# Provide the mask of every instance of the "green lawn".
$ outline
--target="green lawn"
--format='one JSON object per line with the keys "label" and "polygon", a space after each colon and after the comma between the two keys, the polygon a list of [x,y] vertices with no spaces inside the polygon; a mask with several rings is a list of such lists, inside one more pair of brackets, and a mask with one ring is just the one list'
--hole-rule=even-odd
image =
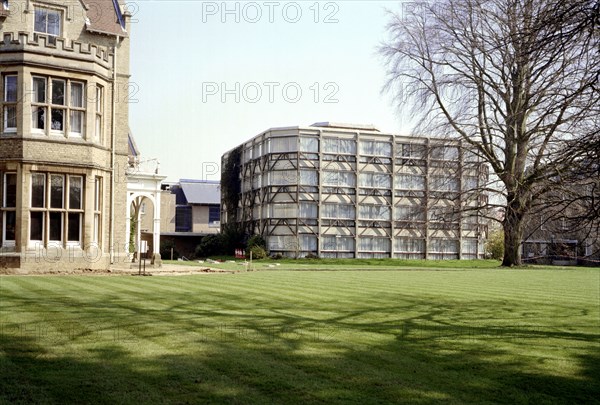
{"label": "green lawn", "polygon": [[344,403],[367,404],[406,403],[522,403],[599,403],[600,391],[600,269],[531,269],[525,270],[485,269],[397,271],[262,271],[233,274],[166,277],[99,276],[0,276],[0,403],[167,403],[314,404]]}

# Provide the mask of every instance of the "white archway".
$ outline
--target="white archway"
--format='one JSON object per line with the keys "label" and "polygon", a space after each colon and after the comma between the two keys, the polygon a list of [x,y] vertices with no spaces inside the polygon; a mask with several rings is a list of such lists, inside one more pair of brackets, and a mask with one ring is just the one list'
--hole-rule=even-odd
{"label": "white archway", "polygon": [[157,264],[161,264],[160,255],[160,221],[161,183],[167,177],[156,174],[156,172],[145,172],[132,170],[127,176],[127,197],[126,216],[127,222],[126,239],[129,243],[131,235],[131,222],[132,218],[136,219],[137,223],[135,239],[136,251],[139,251],[141,236],[139,223],[140,217],[140,209],[145,199],[151,201],[153,205],[153,225],[152,230],[153,240],[152,263]]}

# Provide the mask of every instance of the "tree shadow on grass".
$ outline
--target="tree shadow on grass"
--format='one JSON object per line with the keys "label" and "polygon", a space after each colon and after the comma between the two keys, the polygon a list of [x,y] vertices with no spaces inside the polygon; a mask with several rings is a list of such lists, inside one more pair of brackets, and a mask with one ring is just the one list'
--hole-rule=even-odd
{"label": "tree shadow on grass", "polygon": [[[93,300],[69,296],[34,302],[5,292],[2,297],[17,308],[22,304],[42,313],[52,308],[81,308],[66,324],[50,323],[51,328],[44,330],[35,327],[0,330],[0,403],[240,403],[245,404],[286,403],[353,403],[357,404],[414,403],[504,403],[508,404],[543,403],[598,403],[600,396],[600,356],[598,352],[599,335],[514,325],[492,328],[484,326],[465,326],[445,316],[454,310],[452,303],[410,297],[387,306],[346,310],[325,318],[298,312],[293,303],[279,303],[260,315],[251,311],[230,316],[221,311],[184,304],[198,299],[187,293],[177,296],[155,294],[154,299],[177,303],[164,310],[143,308],[136,302],[109,295]],[[562,364],[549,356],[544,344],[566,350],[570,371],[549,368],[542,363]],[[465,303],[459,309],[465,313],[476,312],[482,303]],[[240,309],[232,304],[227,309]]]}

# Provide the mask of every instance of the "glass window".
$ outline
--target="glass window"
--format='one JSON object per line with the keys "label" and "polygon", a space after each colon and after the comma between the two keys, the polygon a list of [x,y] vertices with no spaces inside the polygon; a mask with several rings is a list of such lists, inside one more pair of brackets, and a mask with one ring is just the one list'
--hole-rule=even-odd
{"label": "glass window", "polygon": [[82,185],[83,181],[82,177],[76,176],[69,176],[69,209],[81,209],[82,205]]}
{"label": "glass window", "polygon": [[60,11],[41,7],[35,7],[35,14],[34,31],[36,32],[43,33],[54,36],[59,36],[61,32],[61,24],[62,16]]}
{"label": "glass window", "polygon": [[318,215],[318,207],[316,203],[301,202],[299,205],[299,217],[302,218],[316,218]]}
{"label": "glass window", "polygon": [[3,120],[3,125],[4,131],[11,132],[16,131],[17,123],[17,108],[16,104],[18,95],[17,94],[17,75],[4,75]]}
{"label": "glass window", "polygon": [[[65,134],[65,128],[69,128],[69,136],[82,137],[85,129],[85,84],[81,82],[69,81],[62,79],[34,76],[32,84],[31,109],[31,115],[32,121],[31,125],[35,132],[48,134],[47,129],[51,130],[53,134]],[[99,127],[97,129],[99,132],[101,128],[101,112],[96,114]],[[67,106],[66,93],[68,87],[69,91],[69,98]]]}
{"label": "glass window", "polygon": [[271,153],[275,153],[298,152],[298,137],[281,137],[279,138],[271,138],[270,141],[271,149]]}
{"label": "glass window", "polygon": [[192,232],[192,210],[190,206],[180,206],[176,208],[176,213],[175,224],[176,232]]}
{"label": "glass window", "polygon": [[300,184],[305,185],[312,185],[317,186],[318,184],[318,174],[316,170],[300,170],[299,172],[300,180]]}
{"label": "glass window", "polygon": [[425,190],[425,175],[401,174],[397,174],[395,177],[395,189],[412,190]]}
{"label": "glass window", "polygon": [[396,152],[399,157],[418,159],[424,159],[426,155],[425,150],[425,145],[417,144],[413,144],[407,143],[409,144],[398,144],[397,147]]}
{"label": "glass window", "polygon": [[33,91],[32,98],[33,102],[38,103],[46,103],[46,78],[38,77],[33,77]]}
{"label": "glass window", "polygon": [[425,240],[423,239],[401,238],[398,238],[394,240],[394,249],[396,252],[409,253],[420,253],[425,251]]}
{"label": "glass window", "polygon": [[359,186],[363,187],[372,188],[391,188],[391,177],[389,174],[381,173],[359,173]]}
{"label": "glass window", "polygon": [[16,211],[5,211],[4,214],[4,241],[14,241],[15,239],[16,216]]}
{"label": "glass window", "polygon": [[432,238],[429,243],[429,251],[437,253],[458,253],[459,240],[454,240],[442,239]]}
{"label": "glass window", "polygon": [[69,119],[70,125],[70,134],[76,136],[82,136],[84,123],[84,87],[83,83],[77,82],[70,82],[70,107],[71,107]]}
{"label": "glass window", "polygon": [[95,129],[94,136],[97,141],[101,143],[103,142],[102,125],[103,103],[103,87],[98,85],[96,86],[95,109],[96,114],[95,119]]}
{"label": "glass window", "polygon": [[322,250],[345,251],[354,251],[354,238],[352,237],[337,235],[333,236],[323,236],[321,239],[321,246]]}
{"label": "glass window", "polygon": [[352,220],[356,219],[355,214],[355,206],[350,204],[322,204],[321,207],[321,215],[323,218],[334,219],[347,219]]}
{"label": "glass window", "polygon": [[209,224],[212,224],[216,223],[220,221],[220,207],[218,206],[209,206]]}
{"label": "glass window", "polygon": [[33,106],[32,109],[32,125],[33,129],[41,130],[45,130],[46,126],[45,122],[46,120],[45,114],[46,110],[46,109],[41,107]]}
{"label": "glass window", "polygon": [[409,206],[403,205],[405,206],[397,206],[395,209],[395,220],[402,221],[425,221],[425,208],[415,205],[416,206],[407,205]]}
{"label": "glass window", "polygon": [[362,219],[385,220],[391,220],[391,209],[389,206],[373,205],[359,205],[359,218]]}
{"label": "glass window", "polygon": [[376,238],[362,237],[358,239],[358,246],[359,250],[364,251],[390,252],[390,240],[386,238]]}
{"label": "glass window", "polygon": [[58,79],[52,79],[52,104],[57,105],[65,105],[65,81]]}
{"label": "glass window", "polygon": [[44,217],[44,212],[32,211],[30,214],[30,241],[43,241]]}
{"label": "glass window", "polygon": [[50,212],[49,215],[50,220],[49,237],[49,241],[62,241],[63,225],[63,212]]}
{"label": "glass window", "polygon": [[343,154],[356,154],[356,141],[351,139],[323,138],[322,152],[326,153]]}
{"label": "glass window", "polygon": [[68,213],[68,233],[67,238],[68,242],[79,242],[81,239],[81,218],[82,214],[78,213]]}
{"label": "glass window", "polygon": [[45,175],[37,173],[38,174],[32,174],[31,197],[31,206],[35,208],[45,208]]}
{"label": "glass window", "polygon": [[351,172],[341,171],[333,171],[325,170],[322,172],[323,180],[322,179],[323,185],[329,186],[350,187],[354,187],[356,184],[356,177],[355,173]]}
{"label": "glass window", "polygon": [[391,157],[391,152],[392,148],[391,143],[379,141],[365,140],[360,140],[360,153],[365,155],[378,156]]}
{"label": "glass window", "polygon": [[4,102],[17,102],[17,75],[5,75],[4,94]]}
{"label": "glass window", "polygon": [[446,176],[431,176],[430,182],[430,186],[432,190],[441,191],[459,191],[459,183],[458,178],[454,177]]}
{"label": "glass window", "polygon": [[84,104],[84,90],[83,83],[71,82],[71,93],[70,97],[71,107],[83,108]]}
{"label": "glass window", "polygon": [[52,130],[62,132],[64,129],[64,110],[60,109],[54,109],[54,107],[51,111],[51,128]]}
{"label": "glass window", "polygon": [[16,207],[17,184],[16,175],[15,173],[6,173],[4,176],[4,194],[3,192],[4,198],[3,207],[8,208],[12,208]]}
{"label": "glass window", "polygon": [[81,135],[83,131],[83,112],[81,111],[73,111],[73,109],[70,113],[70,132],[72,135],[76,135],[81,136]]}
{"label": "glass window", "polygon": [[452,146],[435,146],[431,148],[430,155],[432,159],[443,160],[458,160],[459,156],[459,152],[458,147]]}
{"label": "glass window", "polygon": [[51,208],[63,208],[64,206],[63,200],[64,190],[64,176],[60,175],[52,175],[51,178],[50,203]]}
{"label": "glass window", "polygon": [[96,176],[94,187],[94,213],[93,236],[93,243],[99,244],[101,239],[101,217],[102,195],[102,178]]}
{"label": "glass window", "polygon": [[307,137],[300,137],[300,151],[304,152],[308,152],[317,153],[319,148],[319,142],[317,138]]}
{"label": "glass window", "polygon": [[6,173],[2,176],[0,176],[0,181],[2,185],[1,193],[3,197],[0,203],[0,220],[2,224],[0,235],[3,246],[13,246],[15,239],[16,217],[16,200],[17,178],[15,173]]}

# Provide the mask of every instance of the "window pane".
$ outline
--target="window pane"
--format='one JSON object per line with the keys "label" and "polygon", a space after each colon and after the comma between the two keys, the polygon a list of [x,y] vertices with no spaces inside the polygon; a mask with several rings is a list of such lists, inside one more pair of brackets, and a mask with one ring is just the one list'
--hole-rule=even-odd
{"label": "window pane", "polygon": [[11,208],[16,207],[16,174],[10,173],[5,175],[5,196],[4,207]]}
{"label": "window pane", "polygon": [[192,232],[192,213],[191,206],[184,206],[182,207],[176,207],[176,219],[175,228],[176,226],[175,232]]}
{"label": "window pane", "polygon": [[70,182],[69,187],[69,209],[81,209],[82,180],[82,177],[71,176],[69,182]]}
{"label": "window pane", "polygon": [[81,108],[83,107],[83,98],[84,100],[83,91],[83,84],[81,83],[71,83],[71,98],[70,102],[72,107],[76,107]]}
{"label": "window pane", "polygon": [[209,207],[209,223],[214,223],[219,221],[220,219],[220,207],[216,206],[217,207],[213,206]]}
{"label": "window pane", "polygon": [[30,212],[30,240],[39,241],[43,240],[44,212]]}
{"label": "window pane", "polygon": [[81,111],[71,111],[70,114],[70,131],[71,133],[82,134],[83,130],[83,112]]}
{"label": "window pane", "polygon": [[48,10],[47,17],[47,28],[48,26],[47,33],[50,35],[59,36],[60,34],[60,18],[61,20],[60,12],[51,10]]}
{"label": "window pane", "polygon": [[43,208],[45,205],[45,175],[41,174],[32,174],[32,180],[31,201],[32,207],[37,208]]}
{"label": "window pane", "polygon": [[15,234],[16,216],[16,212],[12,211],[9,211],[5,212],[5,240],[15,241]]}
{"label": "window pane", "polygon": [[5,128],[16,128],[17,124],[17,110],[16,106],[5,106],[5,112],[4,116]]}
{"label": "window pane", "polygon": [[33,80],[33,92],[32,101],[38,103],[46,103],[46,78],[34,77]]}
{"label": "window pane", "polygon": [[395,178],[395,186],[397,189],[420,190],[425,190],[425,176],[420,175],[404,174],[398,174]]}
{"label": "window pane", "polygon": [[5,89],[4,100],[7,102],[16,102],[17,100],[17,76],[13,75],[9,76],[5,76]]}
{"label": "window pane", "polygon": [[101,87],[97,86],[99,87],[96,87],[96,112],[101,113],[102,111],[102,105],[103,101],[102,92],[103,91]]}
{"label": "window pane", "polygon": [[67,240],[70,242],[79,242],[80,240],[81,216],[81,214],[77,213],[68,213],[68,233]]}
{"label": "window pane", "polygon": [[59,175],[51,175],[51,189],[50,204],[51,208],[63,208],[64,183],[64,177]]}
{"label": "window pane", "polygon": [[34,30],[37,32],[45,33],[46,32],[47,22],[47,10],[37,8],[35,11],[35,21]]}
{"label": "window pane", "polygon": [[50,220],[49,241],[62,241],[62,234],[63,214],[60,212],[50,212]]}
{"label": "window pane", "polygon": [[95,212],[100,210],[101,200],[101,179],[97,177],[95,180],[95,189],[94,204],[94,208]]}
{"label": "window pane", "polygon": [[95,126],[95,135],[98,140],[100,140],[102,139],[101,128],[101,116],[96,115]]}
{"label": "window pane", "polygon": [[317,138],[301,137],[300,140],[300,151],[309,152],[318,152],[319,145],[318,140]]}
{"label": "window pane", "polygon": [[46,108],[44,107],[32,107],[32,127],[35,129],[39,129],[44,130],[45,128],[45,115]]}
{"label": "window pane", "polygon": [[52,109],[51,112],[51,117],[52,125],[51,129],[54,130],[59,131],[63,131],[64,127],[64,111],[60,109]]}
{"label": "window pane", "polygon": [[60,105],[64,105],[65,86],[65,82],[63,80],[53,79],[52,82],[52,104]]}
{"label": "window pane", "polygon": [[271,153],[286,152],[294,152],[298,150],[298,138],[294,137],[284,137],[280,138],[271,138]]}
{"label": "window pane", "polygon": [[93,241],[94,243],[98,243],[100,239],[100,216],[99,214],[95,214],[94,217],[94,224],[93,237]]}

